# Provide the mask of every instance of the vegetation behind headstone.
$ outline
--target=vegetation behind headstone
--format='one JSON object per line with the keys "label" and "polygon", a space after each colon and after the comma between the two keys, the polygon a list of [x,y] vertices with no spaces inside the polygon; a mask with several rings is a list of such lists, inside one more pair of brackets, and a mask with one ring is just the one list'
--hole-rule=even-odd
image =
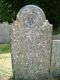
{"label": "vegetation behind headstone", "polygon": [[34,4],[40,6],[44,11],[46,15],[50,22],[51,23],[54,25],[54,29],[55,33],[57,28],[58,29],[60,26],[60,0],[0,0],[0,22],[7,21],[10,23],[15,19],[16,19],[16,16],[21,7],[25,6],[27,4]]}

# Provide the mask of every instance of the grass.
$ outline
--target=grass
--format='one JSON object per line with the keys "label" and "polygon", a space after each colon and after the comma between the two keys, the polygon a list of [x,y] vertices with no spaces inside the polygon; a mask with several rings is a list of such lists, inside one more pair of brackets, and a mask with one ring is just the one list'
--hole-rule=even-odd
{"label": "grass", "polygon": [[11,61],[11,57],[10,53],[6,54],[0,54],[0,80],[8,80],[11,75],[12,77],[12,70]]}
{"label": "grass", "polygon": [[12,71],[11,58],[11,54],[10,53],[11,49],[10,44],[0,44],[0,80],[9,80],[10,76],[12,76]]}
{"label": "grass", "polygon": [[10,44],[0,44],[0,53],[9,53],[11,50]]}

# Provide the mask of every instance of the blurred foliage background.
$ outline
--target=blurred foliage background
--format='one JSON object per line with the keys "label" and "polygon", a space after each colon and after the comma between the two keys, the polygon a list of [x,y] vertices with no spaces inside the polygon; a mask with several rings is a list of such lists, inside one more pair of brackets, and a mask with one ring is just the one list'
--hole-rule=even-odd
{"label": "blurred foliage background", "polygon": [[45,13],[46,17],[50,22],[50,23],[54,25],[53,27],[54,31],[54,33],[60,33],[60,0],[0,0],[0,22],[3,22],[8,21],[9,23],[14,22],[12,21],[16,19],[16,16],[19,10],[24,6],[28,4],[32,4],[37,5],[42,8]]}

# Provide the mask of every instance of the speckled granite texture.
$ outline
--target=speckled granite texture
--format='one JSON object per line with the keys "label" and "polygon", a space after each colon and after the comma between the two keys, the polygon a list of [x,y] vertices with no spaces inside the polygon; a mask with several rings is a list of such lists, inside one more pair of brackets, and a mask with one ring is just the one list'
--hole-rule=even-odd
{"label": "speckled granite texture", "polygon": [[33,5],[28,5],[24,7],[18,12],[16,21],[10,26],[11,41],[12,51],[12,62],[13,72],[15,79],[20,80],[43,80],[41,79],[45,80],[48,77],[50,68],[50,63],[52,43],[52,26],[48,21],[47,19],[46,21],[45,15],[41,8],[38,7]]}

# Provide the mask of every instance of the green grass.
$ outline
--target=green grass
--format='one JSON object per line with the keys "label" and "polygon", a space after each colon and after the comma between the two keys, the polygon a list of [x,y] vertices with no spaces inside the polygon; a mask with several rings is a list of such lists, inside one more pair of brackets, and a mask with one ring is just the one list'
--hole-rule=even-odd
{"label": "green grass", "polygon": [[0,44],[0,53],[7,53],[11,51],[11,47],[10,44]]}

